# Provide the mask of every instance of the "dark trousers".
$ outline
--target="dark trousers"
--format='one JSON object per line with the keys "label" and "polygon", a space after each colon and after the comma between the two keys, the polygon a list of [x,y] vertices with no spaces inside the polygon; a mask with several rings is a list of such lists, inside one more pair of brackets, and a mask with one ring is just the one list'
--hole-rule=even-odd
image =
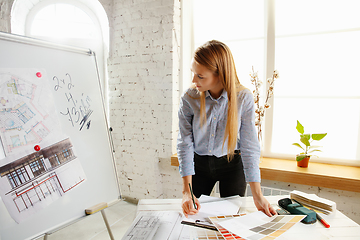
{"label": "dark trousers", "polygon": [[227,197],[237,195],[244,196],[246,188],[246,184],[242,161],[240,153],[236,153],[234,157],[229,163],[226,156],[218,158],[214,156],[202,156],[195,153],[194,155],[195,173],[192,177],[192,183],[194,195],[198,198],[203,194],[206,195],[210,195],[213,188],[216,182],[219,181],[220,197]]}

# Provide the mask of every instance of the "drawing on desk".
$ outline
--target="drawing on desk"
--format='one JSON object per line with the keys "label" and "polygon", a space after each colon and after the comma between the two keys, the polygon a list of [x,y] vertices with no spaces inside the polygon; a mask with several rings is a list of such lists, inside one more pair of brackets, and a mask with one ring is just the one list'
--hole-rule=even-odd
{"label": "drawing on desk", "polygon": [[[233,233],[245,239],[253,240],[270,239],[275,239],[284,233],[296,224],[306,217],[306,215],[280,215],[269,217],[262,212],[258,211],[244,216],[230,218],[224,221],[217,222],[220,226]],[[238,239],[231,236],[229,236],[224,239]]]}
{"label": "drawing on desk", "polygon": [[242,204],[240,200],[240,196],[234,196],[226,198],[220,198],[202,195],[199,199],[201,204],[201,208],[199,212],[195,215],[189,215],[188,218],[184,218],[181,223],[186,224],[193,226],[202,227],[210,229],[212,228],[216,229],[209,219],[210,216],[229,215],[236,214],[239,210]]}
{"label": "drawing on desk", "polygon": [[[122,240],[138,240],[161,239],[178,239],[181,232],[182,231],[180,222],[183,215],[176,211],[147,211],[145,212],[140,212],[137,216],[128,230],[123,237]],[[174,238],[175,235],[178,238]]]}

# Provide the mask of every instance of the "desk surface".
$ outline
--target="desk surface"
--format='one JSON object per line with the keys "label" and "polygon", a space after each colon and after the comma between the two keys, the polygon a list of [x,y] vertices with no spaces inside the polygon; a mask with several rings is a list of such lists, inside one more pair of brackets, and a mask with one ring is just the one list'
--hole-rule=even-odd
{"label": "desk surface", "polygon": [[[308,240],[315,239],[329,239],[333,240],[337,239],[356,240],[360,240],[360,226],[349,218],[337,210],[336,212],[329,215],[320,214],[331,226],[330,228],[326,228],[318,221],[314,224],[307,225],[302,223],[297,224],[279,237],[276,239],[283,240],[290,240],[304,239]],[[177,211],[181,212],[181,199],[140,199],[137,209],[138,213],[142,211]],[[249,213],[257,211],[253,201],[252,197],[241,198],[242,203],[240,212],[244,212]],[[267,196],[268,201],[275,206],[278,200],[287,196]],[[222,239],[220,238],[212,238],[215,239]]]}

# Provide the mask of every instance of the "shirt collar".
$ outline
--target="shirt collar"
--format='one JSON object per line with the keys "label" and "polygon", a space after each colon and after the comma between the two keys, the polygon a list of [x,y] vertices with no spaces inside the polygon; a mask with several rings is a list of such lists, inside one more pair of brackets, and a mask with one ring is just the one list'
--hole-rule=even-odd
{"label": "shirt collar", "polygon": [[206,99],[208,97],[210,97],[211,100],[217,101],[221,99],[222,98],[226,99],[228,98],[227,93],[225,89],[223,89],[222,93],[218,99],[214,99],[209,92],[210,91],[206,91],[205,94]]}

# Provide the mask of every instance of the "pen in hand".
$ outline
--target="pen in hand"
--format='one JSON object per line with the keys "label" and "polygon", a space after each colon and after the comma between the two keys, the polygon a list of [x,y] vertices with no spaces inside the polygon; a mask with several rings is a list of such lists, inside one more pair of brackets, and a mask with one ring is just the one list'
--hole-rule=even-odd
{"label": "pen in hand", "polygon": [[191,186],[190,182],[189,185],[189,186],[192,197],[193,205],[194,203],[194,208],[197,210],[196,204],[195,203],[194,196]]}

